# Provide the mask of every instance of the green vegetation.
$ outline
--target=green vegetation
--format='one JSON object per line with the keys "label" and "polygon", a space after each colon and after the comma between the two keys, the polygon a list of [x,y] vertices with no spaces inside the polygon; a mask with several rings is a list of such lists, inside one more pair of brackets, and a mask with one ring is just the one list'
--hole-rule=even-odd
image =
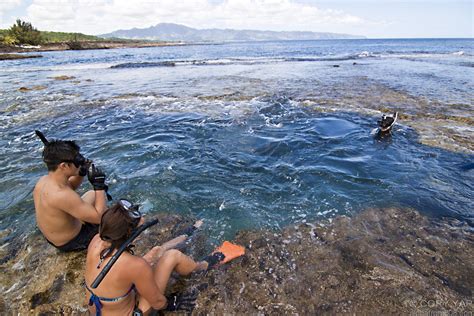
{"label": "green vegetation", "polygon": [[39,45],[42,41],[41,33],[37,29],[33,27],[31,23],[22,21],[19,19],[17,19],[15,24],[7,30],[6,34],[3,38],[3,42],[7,45],[21,44],[34,45]]}
{"label": "green vegetation", "polygon": [[64,43],[79,50],[81,46],[80,43],[86,41],[102,41],[103,39],[98,37],[79,33],[52,32],[46,31],[39,31],[33,27],[31,23],[22,21],[18,19],[15,24],[6,30],[0,30],[0,44],[9,46],[16,45],[35,45],[55,43]]}
{"label": "green vegetation", "polygon": [[90,41],[103,41],[103,39],[102,38],[90,35],[86,35],[81,33],[74,33],[56,32],[52,32],[44,31],[40,33],[43,36],[44,42],[49,43],[73,42]]}

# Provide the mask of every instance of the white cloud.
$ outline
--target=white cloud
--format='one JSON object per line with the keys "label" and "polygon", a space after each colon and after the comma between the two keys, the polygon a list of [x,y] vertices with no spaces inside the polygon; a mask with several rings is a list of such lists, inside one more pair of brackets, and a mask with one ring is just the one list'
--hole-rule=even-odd
{"label": "white cloud", "polygon": [[10,11],[10,10],[15,8],[21,5],[22,1],[23,0],[0,0],[0,16],[1,16],[6,12]]}
{"label": "white cloud", "polygon": [[[135,27],[142,28],[164,22],[180,23],[197,28],[223,28],[246,29],[328,31],[335,26],[361,25],[368,22],[359,17],[340,11],[334,10],[320,9],[314,5],[298,3],[288,0],[196,0],[192,1],[176,0],[162,0],[158,1],[146,0],[48,0],[33,0],[32,4],[28,7],[25,19],[31,22],[38,28],[43,30],[72,31],[94,34],[106,33],[119,29],[126,29]],[[8,2],[18,2],[21,0],[11,0]]]}

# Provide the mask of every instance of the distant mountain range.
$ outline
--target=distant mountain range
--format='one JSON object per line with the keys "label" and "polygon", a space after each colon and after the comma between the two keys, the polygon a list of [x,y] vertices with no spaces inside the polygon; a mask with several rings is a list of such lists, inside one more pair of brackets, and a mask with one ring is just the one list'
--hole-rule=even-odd
{"label": "distant mountain range", "polygon": [[280,32],[274,31],[244,30],[222,29],[195,29],[183,25],[168,23],[161,23],[154,26],[142,29],[136,28],[125,30],[118,30],[111,33],[100,35],[100,37],[109,38],[139,39],[150,40],[196,42],[218,42],[241,41],[257,41],[280,40],[311,40],[334,39],[355,39],[366,38],[363,36],[333,33],[289,31]]}

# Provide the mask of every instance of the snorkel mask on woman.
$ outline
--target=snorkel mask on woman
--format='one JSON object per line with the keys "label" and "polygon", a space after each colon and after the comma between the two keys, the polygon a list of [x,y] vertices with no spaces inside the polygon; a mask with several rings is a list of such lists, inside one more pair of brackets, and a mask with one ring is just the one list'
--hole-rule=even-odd
{"label": "snorkel mask on woman", "polygon": [[134,204],[128,200],[124,199],[120,199],[118,203],[124,210],[128,212],[128,215],[132,218],[135,223],[136,220],[136,224],[135,227],[138,226],[138,222],[139,223],[142,216],[141,212],[139,210],[140,205],[138,204]]}

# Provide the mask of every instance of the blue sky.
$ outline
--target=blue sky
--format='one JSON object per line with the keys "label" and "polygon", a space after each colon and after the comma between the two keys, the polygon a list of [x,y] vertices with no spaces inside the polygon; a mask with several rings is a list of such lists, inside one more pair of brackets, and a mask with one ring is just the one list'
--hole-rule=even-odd
{"label": "blue sky", "polygon": [[120,29],[148,27],[163,22],[184,24],[196,28],[220,28],[303,31],[330,32],[362,35],[373,38],[474,37],[474,0],[415,0],[411,1],[389,0],[367,0],[363,1],[349,0],[316,1],[310,0],[139,0],[0,0],[0,28],[8,28],[18,17],[31,22],[40,30],[79,32],[90,34],[101,34]]}

